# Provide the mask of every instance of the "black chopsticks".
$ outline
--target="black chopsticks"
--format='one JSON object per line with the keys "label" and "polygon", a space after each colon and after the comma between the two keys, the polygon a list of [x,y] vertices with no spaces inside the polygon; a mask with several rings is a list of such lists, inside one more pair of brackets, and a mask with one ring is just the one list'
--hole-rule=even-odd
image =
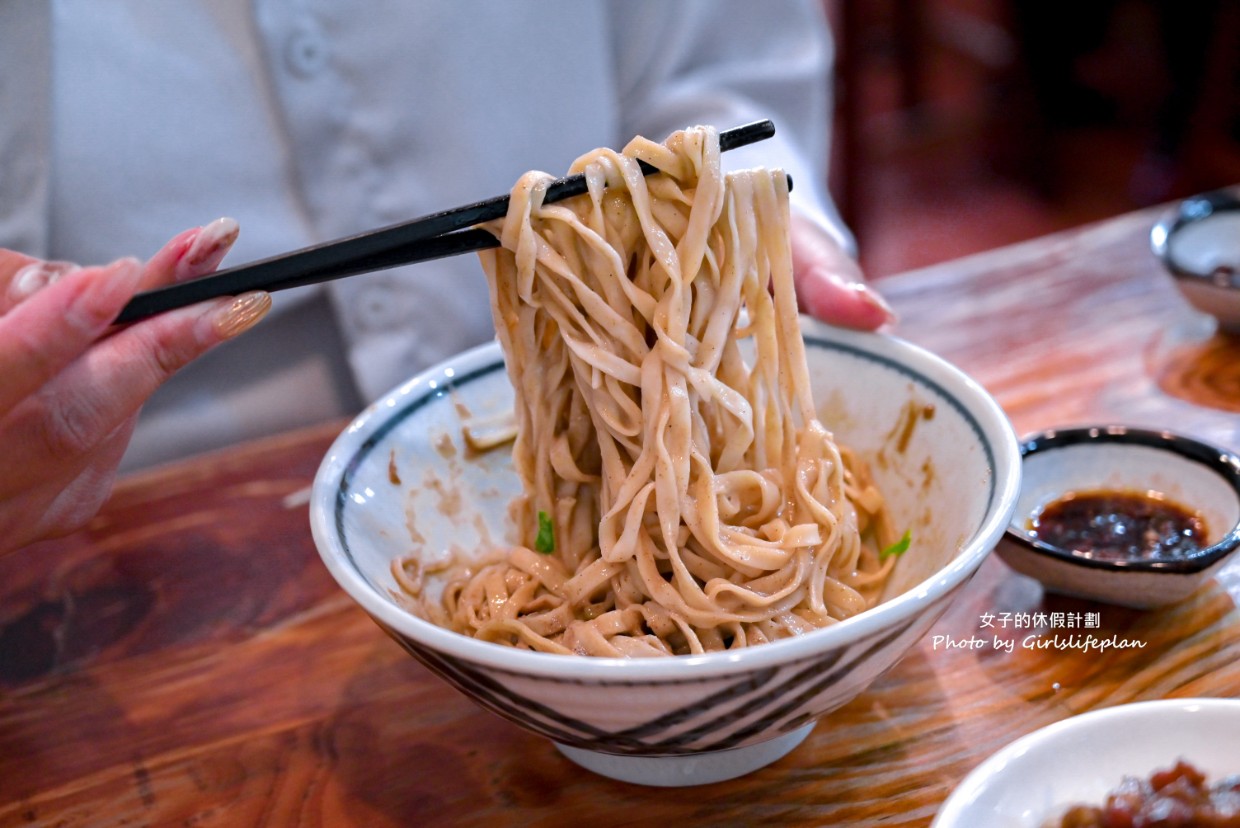
{"label": "black chopsticks", "polygon": [[[317,245],[221,271],[201,278],[137,294],[124,308],[115,322],[127,323],[209,299],[257,290],[276,291],[497,246],[498,242],[490,233],[479,229],[462,229],[502,217],[508,212],[508,194],[349,237]],[[720,132],[720,150],[727,151],[772,137],[776,128],[770,120],[763,120]],[[548,204],[588,192],[584,174],[557,179],[548,187],[544,202]],[[641,161],[644,173],[650,175],[658,169]]]}

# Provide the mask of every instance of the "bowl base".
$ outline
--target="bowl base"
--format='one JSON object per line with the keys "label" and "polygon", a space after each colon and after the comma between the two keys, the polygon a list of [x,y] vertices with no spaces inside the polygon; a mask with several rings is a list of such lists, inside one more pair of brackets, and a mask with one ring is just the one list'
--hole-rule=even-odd
{"label": "bowl base", "polygon": [[743,776],[778,760],[800,745],[817,724],[812,722],[803,727],[768,741],[734,749],[680,756],[633,756],[602,753],[555,743],[556,748],[571,761],[592,772],[615,780],[648,786],[677,787],[715,783]]}

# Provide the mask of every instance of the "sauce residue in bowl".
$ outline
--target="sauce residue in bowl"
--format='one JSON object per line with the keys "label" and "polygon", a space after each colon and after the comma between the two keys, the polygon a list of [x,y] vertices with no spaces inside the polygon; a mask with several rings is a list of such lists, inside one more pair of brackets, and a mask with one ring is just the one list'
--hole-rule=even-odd
{"label": "sauce residue in bowl", "polygon": [[1149,560],[1183,558],[1207,546],[1207,526],[1198,513],[1156,492],[1109,490],[1071,492],[1045,505],[1029,521],[1029,531],[1038,540],[1061,549],[1077,551],[1092,558],[1107,560]]}
{"label": "sauce residue in bowl", "polygon": [[1071,807],[1059,821],[1049,824],[1055,828],[1133,828],[1139,826],[1182,826],[1206,828],[1240,828],[1240,775],[1226,778],[1211,786],[1203,772],[1184,760],[1178,760],[1174,767],[1154,771],[1148,779],[1133,776],[1125,777],[1119,786],[1108,794],[1103,806],[1079,805]]}

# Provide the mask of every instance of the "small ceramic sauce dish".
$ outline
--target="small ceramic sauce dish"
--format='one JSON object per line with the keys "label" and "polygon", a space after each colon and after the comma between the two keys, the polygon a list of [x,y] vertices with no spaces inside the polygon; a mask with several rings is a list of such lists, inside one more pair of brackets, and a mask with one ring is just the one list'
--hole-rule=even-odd
{"label": "small ceramic sauce dish", "polygon": [[1151,246],[1153,251],[1173,277],[1183,296],[1197,309],[1218,319],[1220,330],[1240,334],[1240,197],[1227,191],[1217,191],[1186,198],[1151,230]]}
{"label": "small ceramic sauce dish", "polygon": [[995,552],[1015,571],[1038,579],[1048,591],[1146,610],[1179,601],[1206,583],[1240,545],[1240,455],[1171,433],[1112,425],[1048,430],[1022,440],[1022,486],[1014,516]]}

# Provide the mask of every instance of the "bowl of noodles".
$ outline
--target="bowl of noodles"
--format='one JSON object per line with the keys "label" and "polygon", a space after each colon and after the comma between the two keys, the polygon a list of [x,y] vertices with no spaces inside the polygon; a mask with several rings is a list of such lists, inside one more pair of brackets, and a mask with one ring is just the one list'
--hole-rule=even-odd
{"label": "bowl of noodles", "polygon": [[[1002,536],[1015,505],[1021,467],[1016,439],[1002,410],[978,384],[936,356],[892,336],[835,329],[797,317],[787,239],[787,181],[778,170],[722,174],[714,131],[698,127],[657,144],[638,138],[622,152],[600,150],[577,161],[591,192],[571,203],[541,204],[546,175],[530,173],[514,187],[508,217],[489,226],[503,246],[483,254],[498,340],[424,371],[366,409],[337,439],[318,470],[311,502],[311,526],[322,558],[337,582],[409,654],[487,709],[550,740],[569,759],[599,774],[644,785],[696,785],[736,777],[773,762],[800,744],[824,715],[854,698],[926,633]],[[644,179],[638,159],[660,172]]]}

